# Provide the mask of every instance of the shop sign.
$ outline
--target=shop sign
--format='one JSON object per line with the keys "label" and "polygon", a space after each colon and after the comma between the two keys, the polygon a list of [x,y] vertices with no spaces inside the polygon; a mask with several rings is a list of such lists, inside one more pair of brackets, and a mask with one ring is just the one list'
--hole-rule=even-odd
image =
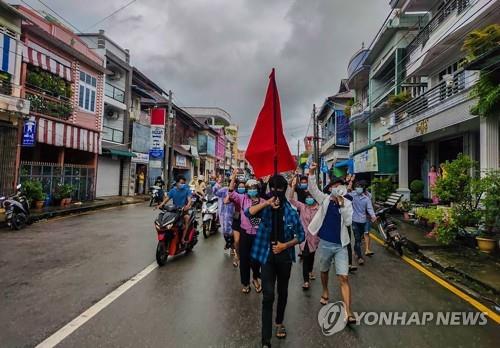
{"label": "shop sign", "polygon": [[163,147],[164,137],[165,130],[163,126],[151,126],[151,147],[149,153],[150,158],[153,159],[162,159],[164,156],[164,151]]}
{"label": "shop sign", "polygon": [[428,119],[426,119],[419,121],[416,125],[416,133],[423,135],[427,133],[428,131]]}
{"label": "shop sign", "polygon": [[354,173],[374,172],[378,172],[378,162],[377,147],[375,146],[356,155],[353,157],[354,161]]}
{"label": "shop sign", "polygon": [[136,157],[132,157],[131,161],[137,163],[146,163],[146,165],[149,161],[149,154],[141,153],[137,152],[133,152],[133,153],[135,156]]}
{"label": "shop sign", "polygon": [[187,161],[185,156],[181,155],[176,155],[175,158],[175,165],[178,167],[187,167]]}
{"label": "shop sign", "polygon": [[28,147],[32,147],[35,146],[36,140],[36,121],[34,117],[30,117],[30,119],[25,121],[23,127],[22,147],[23,146]]}

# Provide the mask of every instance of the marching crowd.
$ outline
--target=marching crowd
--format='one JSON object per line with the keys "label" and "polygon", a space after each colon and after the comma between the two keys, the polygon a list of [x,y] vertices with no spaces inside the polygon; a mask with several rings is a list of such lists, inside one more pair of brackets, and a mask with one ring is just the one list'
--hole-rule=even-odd
{"label": "marching crowd", "polygon": [[[262,292],[262,347],[270,347],[273,328],[273,305],[276,297],[277,302],[275,319],[276,337],[285,338],[287,334],[284,321],[292,263],[296,261],[295,246],[299,246],[299,256],[302,260],[303,290],[308,291],[315,276],[313,269],[314,263],[317,258],[322,287],[321,305],[329,304],[329,291],[328,284],[330,267],[334,265],[346,311],[347,323],[356,323],[351,307],[351,293],[348,275],[365,262],[365,256],[372,256],[369,233],[370,225],[376,218],[369,193],[365,182],[356,180],[354,175],[348,175],[344,178],[333,177],[321,191],[318,187],[315,173],[317,166],[314,162],[310,167],[308,176],[290,175],[288,179],[281,174],[259,179],[244,180],[237,170],[233,170],[228,187],[224,186],[222,178],[211,176],[207,185],[202,179],[194,182],[194,194],[201,196],[216,195],[219,199],[219,222],[226,244],[225,249],[231,249],[233,256],[233,266],[239,267],[242,294],[249,294],[252,288],[258,293]],[[163,204],[171,199],[175,205],[186,208],[186,213],[191,207],[191,191],[184,178],[179,177],[175,186],[167,193]],[[360,248],[364,240],[364,251]]]}

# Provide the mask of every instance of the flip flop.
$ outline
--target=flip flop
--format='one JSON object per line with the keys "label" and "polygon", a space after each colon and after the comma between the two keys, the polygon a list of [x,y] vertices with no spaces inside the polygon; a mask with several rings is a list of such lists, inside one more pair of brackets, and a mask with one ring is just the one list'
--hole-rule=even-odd
{"label": "flip flop", "polygon": [[327,297],[321,296],[320,302],[323,306],[328,304],[329,302],[329,298]]}
{"label": "flip flop", "polygon": [[357,324],[357,321],[355,317],[351,315],[347,317],[347,324],[349,325],[353,324]]}
{"label": "flip flop", "polygon": [[249,294],[251,292],[251,288],[250,286],[246,286],[242,288],[241,292],[244,294]]}
{"label": "flip flop", "polygon": [[309,275],[309,279],[311,280],[315,280],[316,278],[314,274],[314,273],[311,272]]}
{"label": "flip flop", "polygon": [[282,339],[286,338],[287,335],[286,330],[284,325],[280,325],[278,326],[277,327],[276,336],[278,339]]}
{"label": "flip flop", "polygon": [[262,292],[262,286],[258,280],[254,279],[253,278],[252,283],[254,287],[256,292],[258,293]]}
{"label": "flip flop", "polygon": [[302,287],[303,290],[309,290],[310,288],[310,284],[309,282],[305,282]]}
{"label": "flip flop", "polygon": [[366,252],[365,255],[368,256],[373,256],[374,254],[374,252],[370,251],[368,252]]}

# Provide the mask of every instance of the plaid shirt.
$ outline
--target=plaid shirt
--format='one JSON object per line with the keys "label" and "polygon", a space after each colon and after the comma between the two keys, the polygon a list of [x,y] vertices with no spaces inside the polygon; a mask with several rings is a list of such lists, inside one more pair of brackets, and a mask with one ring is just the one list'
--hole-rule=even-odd
{"label": "plaid shirt", "polygon": [[[266,263],[269,255],[271,244],[272,222],[272,214],[271,207],[267,207],[260,212],[261,222],[258,228],[255,240],[252,247],[251,253],[251,257],[262,264]],[[301,243],[304,241],[305,237],[304,231],[297,211],[287,200],[284,206],[284,237],[287,242],[295,238]],[[295,248],[287,248],[286,252],[289,252],[293,262],[295,262]],[[250,217],[251,215],[248,207],[245,211],[245,216]]]}

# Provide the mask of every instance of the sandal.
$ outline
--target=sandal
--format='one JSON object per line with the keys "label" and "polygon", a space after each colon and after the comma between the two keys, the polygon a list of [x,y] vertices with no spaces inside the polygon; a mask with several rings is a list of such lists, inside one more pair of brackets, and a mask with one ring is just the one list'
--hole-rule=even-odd
{"label": "sandal", "polygon": [[238,260],[234,259],[236,260],[233,260],[233,264],[232,262],[233,267],[237,268],[239,265]]}
{"label": "sandal", "polygon": [[282,323],[281,325],[277,325],[276,337],[279,339],[283,339],[286,338],[287,334],[285,327]]}
{"label": "sandal", "polygon": [[321,296],[320,302],[323,306],[328,304],[329,302],[329,298],[327,297]]}
{"label": "sandal", "polygon": [[364,266],[364,259],[362,258],[358,258],[358,265],[362,266],[363,264]]}
{"label": "sandal", "polygon": [[349,325],[353,324],[357,324],[357,320],[356,319],[353,315],[349,315],[347,318],[347,324]]}
{"label": "sandal", "polygon": [[316,278],[314,273],[312,272],[310,272],[309,275],[309,279],[311,280],[315,280]]}
{"label": "sandal", "polygon": [[374,252],[370,251],[365,252],[365,255],[368,256],[373,256],[374,254]]}
{"label": "sandal", "polygon": [[262,287],[260,283],[257,279],[253,279],[252,282],[256,292],[258,293],[262,292]]}
{"label": "sandal", "polygon": [[245,294],[249,294],[251,290],[251,287],[249,286],[244,286],[241,290],[242,293]]}
{"label": "sandal", "polygon": [[305,282],[302,287],[303,290],[309,290],[310,288],[310,284],[309,282]]}

